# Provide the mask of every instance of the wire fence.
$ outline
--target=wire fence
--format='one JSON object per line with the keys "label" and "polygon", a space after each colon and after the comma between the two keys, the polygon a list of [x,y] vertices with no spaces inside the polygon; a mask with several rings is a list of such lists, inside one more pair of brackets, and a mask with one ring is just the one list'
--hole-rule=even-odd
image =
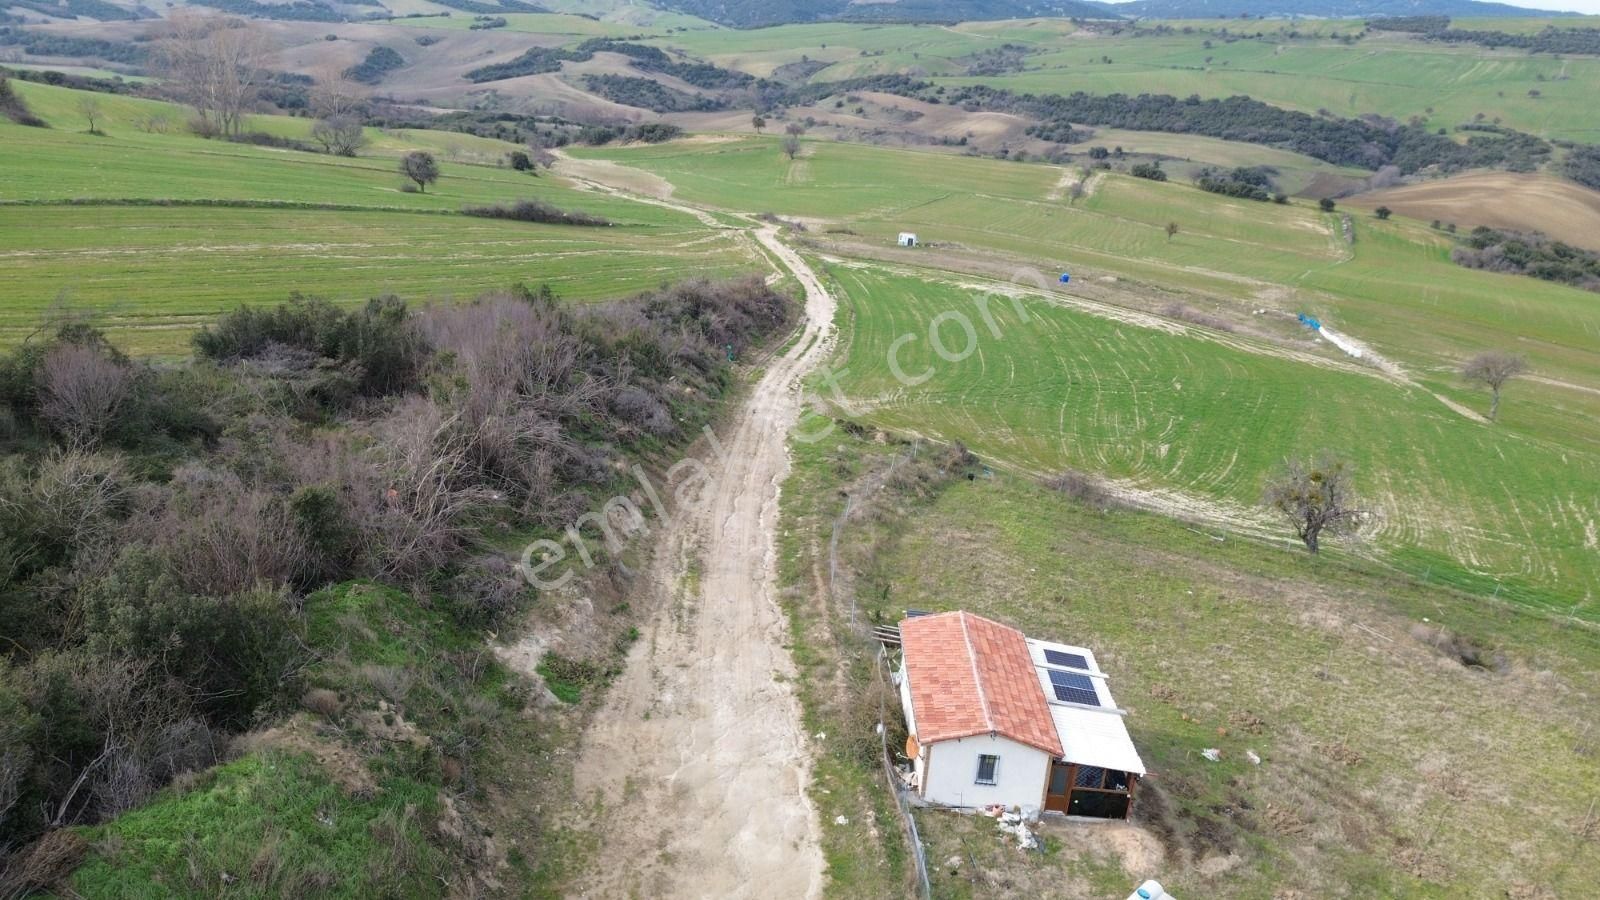
{"label": "wire fence", "polygon": [[[916,895],[924,900],[932,900],[925,848],[914,816],[908,794],[897,775],[888,743],[888,717],[892,714],[884,700],[880,698],[879,722],[880,762],[886,788],[893,799],[901,822],[902,835],[910,852],[916,874]],[[855,507],[856,495],[847,493],[845,507],[832,525],[829,547],[828,586],[830,603],[836,610],[839,606],[837,583],[839,579],[839,546],[842,533]],[[850,639],[869,640],[876,649],[877,675],[893,686],[892,674],[886,648],[869,635],[870,631],[860,622],[855,593],[851,590],[849,613]],[[920,445],[918,440],[905,454],[897,455],[891,462],[885,478],[892,476],[896,467],[916,458]]]}
{"label": "wire fence", "polygon": [[[880,760],[887,788],[894,799],[902,824],[903,835],[911,852],[917,879],[918,896],[926,900],[931,900],[931,891],[925,850],[911,807],[907,791],[900,782],[895,771],[887,741],[888,730],[886,717],[889,713],[885,705],[880,701],[880,724],[879,732],[881,748]],[[880,646],[878,657],[881,667],[880,677],[885,677],[888,669],[887,650]]]}

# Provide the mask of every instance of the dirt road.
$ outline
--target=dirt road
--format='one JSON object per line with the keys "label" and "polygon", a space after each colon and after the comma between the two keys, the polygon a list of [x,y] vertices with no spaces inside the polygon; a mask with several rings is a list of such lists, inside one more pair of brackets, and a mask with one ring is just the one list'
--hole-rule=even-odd
{"label": "dirt road", "polygon": [[663,593],[657,614],[632,651],[586,736],[575,779],[582,800],[597,799],[597,820],[588,824],[603,843],[581,888],[589,897],[815,897],[824,883],[817,818],[807,795],[810,757],[792,684],[793,667],[786,648],[786,626],[775,596],[775,534],[780,486],[788,471],[786,437],[800,410],[799,380],[830,346],[834,301],[800,257],[778,240],[775,228],[764,228],[754,236],[800,280],[806,290],[805,335],[767,368],[735,419],[717,436],[722,452],[707,448],[700,457],[714,473],[697,495],[670,509],[647,583]]}

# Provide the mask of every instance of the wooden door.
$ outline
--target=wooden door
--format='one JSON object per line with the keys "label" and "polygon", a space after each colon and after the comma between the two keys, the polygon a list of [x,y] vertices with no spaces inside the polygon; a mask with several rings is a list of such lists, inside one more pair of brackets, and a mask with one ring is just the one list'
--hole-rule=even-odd
{"label": "wooden door", "polygon": [[1059,761],[1052,761],[1047,787],[1044,806],[1045,810],[1065,813],[1069,812],[1069,797],[1072,784],[1074,765]]}

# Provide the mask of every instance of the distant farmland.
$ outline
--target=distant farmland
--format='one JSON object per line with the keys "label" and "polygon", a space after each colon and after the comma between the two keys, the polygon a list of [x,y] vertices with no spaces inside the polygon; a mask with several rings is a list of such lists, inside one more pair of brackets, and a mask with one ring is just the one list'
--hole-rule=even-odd
{"label": "distant farmland", "polygon": [[[0,263],[8,273],[7,295],[0,307],[0,345],[20,340],[50,311],[91,315],[127,349],[149,353],[183,352],[189,331],[240,303],[279,302],[296,291],[351,303],[385,292],[413,299],[464,297],[517,283],[548,284],[564,297],[580,300],[614,297],[694,275],[730,273],[748,268],[754,260],[735,239],[681,213],[578,190],[553,175],[536,178],[501,167],[448,161],[450,155],[493,162],[513,146],[472,136],[412,131],[401,137],[372,132],[372,146],[356,159],[198,139],[182,132],[183,109],[154,101],[105,96],[102,138],[77,132],[76,91],[21,83],[20,92],[57,127],[45,131],[0,123],[0,169],[6,171],[0,201]],[[463,217],[462,206],[531,199],[607,217],[618,223],[609,229],[543,225]],[[404,193],[396,167],[398,153],[407,148],[430,149],[442,156],[443,178],[425,193]],[[250,127],[304,139],[309,120],[258,116]],[[168,133],[147,132],[138,123],[150,114],[168,116]]]}

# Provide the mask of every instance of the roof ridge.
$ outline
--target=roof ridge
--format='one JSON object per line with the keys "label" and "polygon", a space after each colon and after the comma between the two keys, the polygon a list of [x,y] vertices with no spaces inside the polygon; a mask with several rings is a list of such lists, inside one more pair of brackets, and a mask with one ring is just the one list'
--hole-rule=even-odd
{"label": "roof ridge", "polygon": [[963,637],[965,643],[977,693],[985,722],[991,735],[996,732],[995,724],[990,709],[984,686],[983,678],[978,666],[977,658],[968,629],[966,610],[958,611],[958,618],[961,624]]}

